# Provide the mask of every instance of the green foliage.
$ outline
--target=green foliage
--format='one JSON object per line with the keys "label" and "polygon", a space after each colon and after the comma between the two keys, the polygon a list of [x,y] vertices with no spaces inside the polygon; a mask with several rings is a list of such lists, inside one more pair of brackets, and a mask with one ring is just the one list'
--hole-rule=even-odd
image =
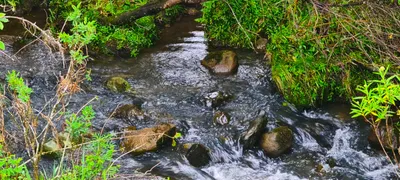
{"label": "green foliage", "polygon": [[73,179],[95,179],[99,177],[102,179],[106,179],[111,177],[115,175],[120,167],[112,164],[112,157],[115,151],[115,145],[111,143],[111,139],[113,136],[109,134],[107,135],[103,135],[95,134],[93,140],[87,145],[82,148],[82,156],[80,162],[74,163],[71,169],[64,170],[63,174],[62,174],[60,179],[66,180]]}
{"label": "green foliage", "polygon": [[116,50],[126,50],[124,49],[130,50],[131,56],[136,57],[140,49],[151,46],[153,42],[151,41],[156,38],[157,34],[156,27],[154,23],[154,18],[151,16],[147,16],[136,20],[135,25],[131,26],[113,27],[115,26],[100,26],[98,29],[98,37],[94,43],[98,45],[97,47],[105,47],[116,48]]}
{"label": "green foliage", "polygon": [[31,178],[27,169],[25,165],[21,165],[22,158],[16,158],[15,155],[9,155],[3,150],[3,146],[4,145],[0,144],[0,179],[31,179]]}
{"label": "green foliage", "polygon": [[[400,99],[400,85],[395,82],[400,82],[400,77],[397,75],[393,75],[387,78],[386,79],[387,73],[389,68],[381,67],[376,74],[381,78],[377,80],[371,80],[367,82],[362,86],[358,86],[356,90],[362,94],[353,98],[352,99],[352,109],[351,113],[353,118],[361,116],[372,124],[378,124],[381,120],[386,120],[395,115],[395,114],[400,115],[399,111],[396,104]],[[397,109],[397,112],[392,110]]]}
{"label": "green foliage", "polygon": [[279,0],[267,1],[252,0],[246,1],[242,0],[238,1],[228,0],[210,0],[203,3],[203,8],[202,10],[203,14],[202,18],[196,20],[201,23],[206,24],[205,29],[207,38],[212,41],[217,41],[224,45],[226,45],[251,48],[251,44],[257,40],[258,34],[262,34],[262,32],[267,26],[269,22],[265,18],[266,15],[270,15],[266,8],[266,7],[274,5]]}
{"label": "green foliage", "polygon": [[32,93],[32,89],[25,85],[24,81],[22,77],[19,77],[19,73],[17,73],[14,69],[13,71],[8,73],[6,77],[6,79],[8,83],[9,88],[17,94],[18,99],[19,99],[23,102],[28,102],[30,99],[30,94]]}
{"label": "green foliage", "polygon": [[185,9],[184,8],[182,5],[176,5],[169,8],[165,9],[166,10],[159,13],[155,16],[155,20],[157,21],[157,24],[162,26],[164,25],[173,23],[173,22],[179,15],[183,13]]}
{"label": "green foliage", "polygon": [[64,33],[66,32],[61,32],[59,35],[61,42],[66,43],[71,50],[70,51],[73,60],[80,64],[84,63],[86,58],[89,57],[83,54],[82,48],[89,44],[96,36],[96,28],[95,21],[90,21],[85,17],[81,18],[82,15],[81,10],[80,3],[76,6],[72,4],[73,11],[67,17],[67,21],[72,21],[73,28],[70,30],[72,34]]}
{"label": "green foliage", "polygon": [[[114,17],[120,14],[137,8],[147,3],[147,0],[131,1],[120,0],[112,1],[90,0],[81,5],[75,6],[76,4],[80,4],[81,1],[74,0],[70,1],[65,0],[61,1],[50,1],[50,5],[52,8],[52,20],[55,24],[57,19],[64,18],[73,22],[79,22],[80,27],[74,24],[75,28],[70,31],[81,35],[76,38],[74,35],[66,36],[66,33],[61,35],[66,43],[74,45],[73,41],[84,42],[91,42],[84,45],[89,44],[94,50],[109,53],[113,53],[121,50],[130,52],[131,56],[136,56],[140,50],[146,47],[149,47],[156,38],[157,34],[157,30],[155,25],[153,16],[149,16],[138,19],[132,24],[119,26],[99,24],[99,22],[110,17]],[[87,57],[80,52],[72,51],[71,54],[80,62]],[[87,30],[85,34],[82,34],[83,30]]]}
{"label": "green foliage", "polygon": [[[398,36],[400,27],[397,20],[400,16],[400,12],[390,7],[377,7],[385,4],[366,4],[377,2],[372,0],[362,5],[352,6],[345,6],[351,1],[343,0],[327,0],[322,3],[337,5],[325,9],[311,3],[315,1],[279,0],[262,1],[212,0],[204,3],[203,16],[199,21],[204,24],[208,39],[226,45],[252,48],[255,42],[259,36],[268,38],[267,51],[271,61],[272,77],[280,90],[288,101],[301,106],[314,106],[326,101],[331,101],[335,99],[349,99],[354,93],[356,85],[373,76],[362,68],[375,69],[381,65],[398,64],[398,51],[392,48],[398,47]],[[398,72],[397,68],[392,68],[391,71]]]}
{"label": "green foliage", "polygon": [[[4,13],[0,13],[0,30],[3,30],[4,26],[4,23],[8,22],[8,19],[6,18]],[[4,42],[0,41],[0,50],[5,50],[5,46]]]}
{"label": "green foliage", "polygon": [[182,136],[182,134],[178,132],[176,133],[175,133],[174,137],[172,139],[172,146],[175,147],[177,143],[176,144],[176,139],[183,137]]}
{"label": "green foliage", "polygon": [[78,116],[77,114],[72,113],[66,121],[67,126],[66,130],[70,135],[73,142],[77,142],[80,140],[81,136],[87,134],[91,125],[91,120],[95,117],[95,113],[92,107],[93,106],[85,106],[82,111],[82,115]]}
{"label": "green foliage", "polygon": [[12,7],[12,11],[16,11],[16,8],[17,4],[20,4],[20,1],[18,0],[7,0],[7,3]]}

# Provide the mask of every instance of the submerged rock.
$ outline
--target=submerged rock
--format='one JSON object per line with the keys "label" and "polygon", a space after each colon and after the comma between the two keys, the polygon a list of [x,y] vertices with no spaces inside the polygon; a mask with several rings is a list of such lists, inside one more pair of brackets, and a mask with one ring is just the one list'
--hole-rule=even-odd
{"label": "submerged rock", "polygon": [[150,128],[146,128],[138,130],[134,130],[130,129],[124,131],[122,145],[124,147],[125,153],[129,151],[133,154],[140,154],[151,151],[155,151],[160,147],[164,145],[171,145],[172,141],[172,137],[174,137],[176,130],[176,126],[172,124],[166,123],[161,124]]}
{"label": "submerged rock", "polygon": [[230,115],[228,113],[220,111],[217,111],[214,116],[213,118],[213,122],[214,124],[225,125],[229,123],[230,119]]}
{"label": "submerged rock", "polygon": [[240,141],[243,145],[244,149],[247,149],[252,147],[255,146],[263,132],[268,120],[267,119],[263,114],[250,123],[250,125],[246,131],[241,135],[240,140]]}
{"label": "submerged rock", "polygon": [[266,133],[263,134],[260,141],[260,145],[264,151],[266,155],[270,156],[271,157],[276,157],[287,151],[292,147],[293,141],[293,134],[291,130],[286,126],[282,126],[274,129],[270,132]]}
{"label": "submerged rock", "polygon": [[143,120],[145,117],[144,113],[141,109],[141,108],[136,105],[130,104],[126,104],[117,108],[113,114],[113,117],[129,120],[130,125],[131,124],[135,124],[134,122],[139,120]]}
{"label": "submerged rock", "polygon": [[236,53],[232,51],[226,50],[225,51],[211,52],[206,56],[204,60],[201,61],[201,64],[211,71],[216,74],[227,75],[232,74],[236,72],[238,68],[238,61],[236,57]]}
{"label": "submerged rock", "polygon": [[106,81],[106,87],[110,90],[114,92],[125,92],[130,91],[131,87],[130,85],[124,78],[120,77],[113,77]]}
{"label": "submerged rock", "polygon": [[211,159],[208,148],[201,144],[195,144],[187,143],[183,145],[184,153],[185,151],[185,156],[191,165],[197,167],[201,167],[207,165],[211,160]]}
{"label": "submerged rock", "polygon": [[221,91],[215,91],[217,92],[212,92],[208,94],[204,97],[206,106],[209,107],[215,108],[219,106],[220,106],[226,102],[231,99],[232,96],[231,95]]}

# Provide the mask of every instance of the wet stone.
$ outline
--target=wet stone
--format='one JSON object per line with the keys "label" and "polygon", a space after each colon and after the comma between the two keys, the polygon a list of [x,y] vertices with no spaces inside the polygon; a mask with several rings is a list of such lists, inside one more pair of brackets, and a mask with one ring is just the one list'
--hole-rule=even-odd
{"label": "wet stone", "polygon": [[[381,142],[383,143],[383,147],[388,150],[391,150],[392,148],[396,149],[399,148],[399,138],[398,140],[399,134],[400,133],[396,132],[395,128],[391,127],[388,128],[384,126],[379,126],[378,130],[379,132],[378,133],[380,137]],[[373,129],[371,129],[368,138],[368,140],[372,147],[373,147],[380,150],[382,148],[380,144],[379,140],[375,133]]]}
{"label": "wet stone", "polygon": [[227,50],[223,50],[225,51],[211,52],[205,57],[205,59],[201,61],[201,64],[215,74],[225,75],[229,75],[235,73],[237,70],[239,65],[238,62],[235,52]]}
{"label": "wet stone", "polygon": [[150,128],[146,128],[138,130],[134,130],[134,128],[126,129],[124,132],[122,139],[123,139],[122,144],[125,152],[130,152],[135,155],[140,154],[151,151],[154,151],[163,146],[170,146],[172,143],[172,138],[176,133],[176,126],[172,124],[168,123],[163,123],[161,124]]}
{"label": "wet stone", "polygon": [[248,128],[241,136],[240,141],[243,145],[244,149],[247,149],[252,147],[255,146],[258,141],[259,141],[260,137],[264,131],[264,129],[266,126],[268,121],[266,117],[263,115],[259,115],[255,120],[251,122],[249,127]]}
{"label": "wet stone", "polygon": [[229,94],[221,91],[215,91],[217,92],[212,92],[207,94],[204,98],[206,106],[209,107],[215,108],[222,105],[231,99],[233,97]]}
{"label": "wet stone", "polygon": [[205,166],[210,163],[211,159],[208,148],[201,144],[190,144],[188,143],[183,145],[184,149],[187,149],[185,156],[191,165],[195,167],[200,167]]}
{"label": "wet stone", "polygon": [[135,124],[135,121],[143,120],[145,119],[145,115],[141,108],[136,105],[130,104],[126,104],[119,107],[114,111],[113,116],[114,117],[123,119],[129,121],[127,122],[133,125]]}
{"label": "wet stone", "polygon": [[270,132],[266,133],[263,134],[260,141],[260,145],[264,151],[266,155],[270,156],[271,157],[277,157],[282,154],[288,151],[292,146],[294,140],[293,136],[293,132],[286,126],[282,126],[274,129]]}
{"label": "wet stone", "polygon": [[230,119],[230,115],[228,113],[220,111],[217,111],[214,116],[213,119],[213,123],[216,124],[221,125],[225,125],[229,123]]}

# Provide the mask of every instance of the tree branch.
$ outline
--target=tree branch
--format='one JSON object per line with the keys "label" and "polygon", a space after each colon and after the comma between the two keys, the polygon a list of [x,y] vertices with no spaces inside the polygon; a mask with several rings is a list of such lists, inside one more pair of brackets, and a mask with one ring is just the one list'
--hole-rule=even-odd
{"label": "tree branch", "polygon": [[129,23],[135,21],[135,20],[145,16],[157,14],[159,12],[170,7],[180,4],[199,4],[206,1],[207,0],[158,0],[147,3],[146,5],[144,5],[137,9],[123,13],[116,17],[106,19],[106,20],[109,24],[120,25]]}

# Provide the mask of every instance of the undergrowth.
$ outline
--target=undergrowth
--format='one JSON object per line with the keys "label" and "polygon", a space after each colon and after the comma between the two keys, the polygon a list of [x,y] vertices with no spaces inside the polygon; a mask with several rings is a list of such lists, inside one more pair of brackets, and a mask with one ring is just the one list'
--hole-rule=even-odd
{"label": "undergrowth", "polygon": [[400,12],[388,1],[379,2],[375,1],[351,2],[344,0],[306,1],[289,0],[245,1],[221,0],[223,1],[212,0],[204,3],[203,16],[198,21],[205,24],[206,34],[209,40],[218,42],[225,45],[250,48],[254,49],[258,38],[268,38],[266,54],[271,62],[272,77],[278,88],[287,100],[301,107],[316,106],[326,101],[347,100],[354,95],[356,86],[362,83],[364,79],[370,79],[376,77],[370,72],[376,72],[380,66],[391,65],[390,73],[398,73],[398,65],[399,59],[398,55],[400,31],[399,22]]}

